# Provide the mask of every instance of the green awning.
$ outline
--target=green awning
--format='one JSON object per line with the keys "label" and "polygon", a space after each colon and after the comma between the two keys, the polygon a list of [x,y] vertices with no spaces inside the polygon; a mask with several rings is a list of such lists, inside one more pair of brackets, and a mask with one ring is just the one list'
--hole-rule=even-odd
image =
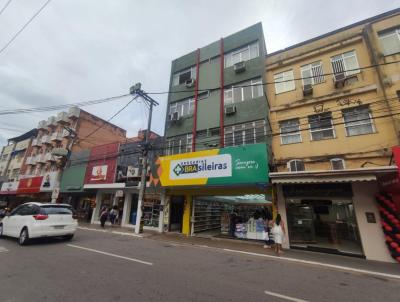
{"label": "green awning", "polygon": [[72,166],[64,170],[61,181],[60,188],[60,193],[64,193],[83,192],[83,187],[86,170],[86,165],[87,164],[83,165]]}

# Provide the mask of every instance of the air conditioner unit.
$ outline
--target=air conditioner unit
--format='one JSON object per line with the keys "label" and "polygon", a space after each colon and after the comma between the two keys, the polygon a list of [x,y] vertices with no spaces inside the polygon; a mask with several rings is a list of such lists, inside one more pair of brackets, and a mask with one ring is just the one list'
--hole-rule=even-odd
{"label": "air conditioner unit", "polygon": [[131,166],[128,166],[127,171],[127,177],[129,178],[136,177],[140,177],[139,170],[140,172],[139,168]]}
{"label": "air conditioner unit", "polygon": [[334,82],[335,88],[341,88],[343,87],[345,83],[346,77],[345,73],[336,73],[334,76]]}
{"label": "air conditioner unit", "polygon": [[246,70],[246,66],[245,62],[241,61],[243,62],[239,62],[235,64],[234,65],[234,70],[237,74],[238,73],[242,72]]}
{"label": "air conditioner unit", "polygon": [[305,96],[312,95],[313,93],[313,88],[311,84],[307,84],[303,86],[303,96]]}
{"label": "air conditioner unit", "polygon": [[169,119],[171,122],[175,122],[180,120],[180,117],[179,112],[173,112],[173,113],[169,115]]}
{"label": "air conditioner unit", "polygon": [[232,115],[236,113],[236,106],[232,105],[228,105],[230,106],[225,106],[224,111],[226,116],[227,115]]}
{"label": "air conditioner unit", "polygon": [[189,79],[185,81],[185,85],[188,89],[189,88],[193,87],[195,83],[195,79]]}

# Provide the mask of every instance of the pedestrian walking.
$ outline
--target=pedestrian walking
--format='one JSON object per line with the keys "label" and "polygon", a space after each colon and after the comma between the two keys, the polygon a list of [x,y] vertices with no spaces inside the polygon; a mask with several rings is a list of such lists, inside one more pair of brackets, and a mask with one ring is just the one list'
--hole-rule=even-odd
{"label": "pedestrian walking", "polygon": [[285,234],[285,231],[284,222],[283,222],[280,214],[277,214],[277,216],[273,224],[272,230],[271,231],[273,235],[274,239],[275,245],[274,249],[276,254],[280,254],[283,253],[282,249],[282,245]]}
{"label": "pedestrian walking", "polygon": [[109,217],[110,215],[110,221],[113,226],[115,224],[118,217],[118,213],[117,206],[113,206],[113,207],[110,212]]}
{"label": "pedestrian walking", "polygon": [[100,217],[101,227],[104,228],[106,222],[109,217],[109,211],[107,207],[104,207],[101,212]]}

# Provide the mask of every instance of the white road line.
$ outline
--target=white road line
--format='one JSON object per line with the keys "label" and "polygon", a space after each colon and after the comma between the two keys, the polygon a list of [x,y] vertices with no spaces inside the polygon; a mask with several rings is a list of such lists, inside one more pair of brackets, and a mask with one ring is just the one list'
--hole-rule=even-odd
{"label": "white road line", "polygon": [[83,227],[77,227],[78,229],[85,230],[101,232],[106,233],[111,233],[121,235],[130,236],[134,237],[143,238],[143,236],[132,233],[123,232],[117,231],[106,230],[98,229]]}
{"label": "white road line", "polygon": [[0,252],[7,252],[9,251],[5,248],[0,246]]}
{"label": "white road line", "polygon": [[297,302],[308,302],[308,301],[296,298],[291,297],[284,295],[268,291],[265,291],[264,290],[265,294],[276,297],[287,300]]}
{"label": "white road line", "polygon": [[153,263],[145,261],[139,260],[140,259],[131,258],[106,252],[93,249],[75,245],[69,244],[67,244],[67,246],[76,248],[92,252],[109,256],[126,260],[136,262],[143,264],[152,266],[153,264]]}
{"label": "white road line", "polygon": [[362,269],[358,269],[350,267],[329,264],[318,262],[299,259],[294,258],[282,257],[256,253],[237,250],[227,249],[223,249],[223,250],[228,252],[244,254],[262,257],[285,261],[294,262],[313,265],[341,270],[370,275],[389,278],[398,279],[400,280],[400,275],[390,274],[372,271]]}

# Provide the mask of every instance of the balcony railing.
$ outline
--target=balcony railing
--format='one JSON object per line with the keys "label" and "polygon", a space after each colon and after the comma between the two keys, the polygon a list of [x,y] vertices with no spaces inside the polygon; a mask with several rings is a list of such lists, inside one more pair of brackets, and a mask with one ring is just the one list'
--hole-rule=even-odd
{"label": "balcony railing", "polygon": [[37,139],[33,139],[32,144],[32,146],[36,146],[40,147],[42,145],[41,140],[40,138],[35,138]]}
{"label": "balcony railing", "polygon": [[59,124],[60,123],[64,124],[69,123],[68,114],[67,112],[61,112],[57,114],[56,120]]}
{"label": "balcony railing", "polygon": [[75,118],[75,119],[79,117],[80,113],[80,109],[77,107],[71,107],[69,110],[68,114],[69,118]]}
{"label": "balcony railing", "polygon": [[49,152],[45,154],[45,159],[46,163],[48,161],[52,162],[56,161],[55,157]]}
{"label": "balcony railing", "polygon": [[49,135],[44,135],[43,137],[42,135],[41,142],[44,144],[51,144],[51,140]]}
{"label": "balcony railing", "polygon": [[44,163],[46,162],[45,157],[45,155],[44,154],[40,154],[36,156],[35,159],[36,163]]}
{"label": "balcony railing", "polygon": [[27,157],[26,162],[27,165],[35,165],[36,163],[35,156],[29,156],[31,157]]}
{"label": "balcony railing", "polygon": [[51,140],[54,141],[61,141],[62,139],[62,134],[57,132],[54,132],[51,136]]}

